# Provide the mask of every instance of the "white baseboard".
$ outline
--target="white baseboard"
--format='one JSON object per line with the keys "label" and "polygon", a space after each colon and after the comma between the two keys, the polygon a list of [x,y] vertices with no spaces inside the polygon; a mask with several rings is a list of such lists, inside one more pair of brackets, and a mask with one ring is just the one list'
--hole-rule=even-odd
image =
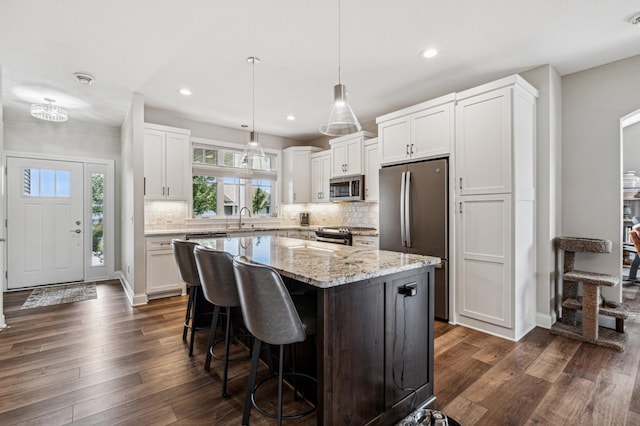
{"label": "white baseboard", "polygon": [[538,312],[536,314],[536,326],[547,329],[550,329],[553,324],[554,322],[555,324],[555,314],[552,318],[552,315],[544,313]]}
{"label": "white baseboard", "polygon": [[148,302],[148,298],[146,293],[139,294],[135,294],[131,285],[127,280],[123,273],[121,271],[117,271],[116,276],[121,282],[124,291],[131,305],[134,306],[146,305]]}

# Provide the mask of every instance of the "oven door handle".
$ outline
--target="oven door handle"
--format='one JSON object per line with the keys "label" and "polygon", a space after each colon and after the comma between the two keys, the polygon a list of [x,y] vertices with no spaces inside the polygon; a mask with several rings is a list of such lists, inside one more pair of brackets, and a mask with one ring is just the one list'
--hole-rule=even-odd
{"label": "oven door handle", "polygon": [[349,245],[348,240],[349,242],[348,238],[339,238],[341,237],[334,238],[319,236],[316,235],[316,241],[323,242],[335,243],[338,244]]}

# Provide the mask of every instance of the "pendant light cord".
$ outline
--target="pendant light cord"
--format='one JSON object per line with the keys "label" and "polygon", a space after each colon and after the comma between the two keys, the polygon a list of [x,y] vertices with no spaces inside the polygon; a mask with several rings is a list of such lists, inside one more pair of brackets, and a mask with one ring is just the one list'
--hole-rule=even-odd
{"label": "pendant light cord", "polygon": [[341,83],[341,0],[338,0],[338,81],[340,85]]}
{"label": "pendant light cord", "polygon": [[257,58],[253,57],[252,62],[252,113],[252,131],[255,135],[255,65],[256,59]]}

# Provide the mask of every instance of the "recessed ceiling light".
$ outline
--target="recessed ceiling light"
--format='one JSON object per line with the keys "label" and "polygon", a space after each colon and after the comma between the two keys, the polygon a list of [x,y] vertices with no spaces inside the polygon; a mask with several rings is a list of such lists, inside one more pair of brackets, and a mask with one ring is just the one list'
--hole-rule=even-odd
{"label": "recessed ceiling light", "polygon": [[633,25],[639,27],[640,27],[640,13],[637,13],[629,19],[629,22]]}
{"label": "recessed ceiling light", "polygon": [[193,93],[190,89],[186,88],[180,88],[177,92],[184,96],[191,96]]}
{"label": "recessed ceiling light", "polygon": [[431,58],[435,57],[438,53],[439,52],[435,49],[432,48],[428,49],[427,49],[421,52],[421,56],[425,58]]}
{"label": "recessed ceiling light", "polygon": [[87,85],[91,85],[95,79],[92,75],[85,73],[80,72],[76,72],[75,74],[74,72],[74,76],[75,80],[81,84]]}
{"label": "recessed ceiling light", "polygon": [[287,115],[286,118],[289,121],[293,121],[297,118],[295,116],[290,114],[291,115]]}

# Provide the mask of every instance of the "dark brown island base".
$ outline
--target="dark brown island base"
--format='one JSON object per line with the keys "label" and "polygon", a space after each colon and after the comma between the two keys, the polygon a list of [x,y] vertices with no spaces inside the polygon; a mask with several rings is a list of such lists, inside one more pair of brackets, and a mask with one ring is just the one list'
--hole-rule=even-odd
{"label": "dark brown island base", "polygon": [[281,274],[291,292],[302,293],[315,299],[317,310],[318,334],[314,340],[297,352],[296,368],[317,376],[317,417],[319,425],[389,425],[399,421],[415,409],[433,403],[433,311],[434,267],[440,263],[440,258],[269,236],[248,238],[229,238],[198,240],[203,246],[236,254],[242,254],[257,262],[271,266]]}

